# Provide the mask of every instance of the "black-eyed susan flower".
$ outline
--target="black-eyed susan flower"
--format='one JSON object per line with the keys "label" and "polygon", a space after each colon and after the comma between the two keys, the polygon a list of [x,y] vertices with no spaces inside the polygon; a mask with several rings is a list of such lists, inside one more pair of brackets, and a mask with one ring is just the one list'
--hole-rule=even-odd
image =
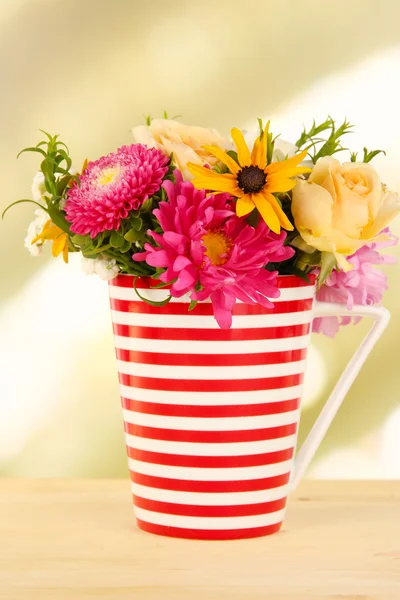
{"label": "black-eyed susan flower", "polygon": [[288,159],[278,162],[267,164],[267,155],[268,123],[263,132],[256,139],[251,153],[240,130],[236,128],[231,129],[231,135],[237,150],[237,161],[224,151],[215,146],[206,146],[205,149],[221,161],[229,169],[230,173],[218,173],[208,168],[189,163],[188,168],[194,177],[193,183],[196,188],[229,193],[237,198],[236,213],[240,217],[250,214],[256,207],[268,227],[277,234],[282,228],[293,231],[293,227],[274,194],[287,192],[294,188],[296,184],[295,176],[312,171],[306,167],[299,166],[307,154],[306,150]]}

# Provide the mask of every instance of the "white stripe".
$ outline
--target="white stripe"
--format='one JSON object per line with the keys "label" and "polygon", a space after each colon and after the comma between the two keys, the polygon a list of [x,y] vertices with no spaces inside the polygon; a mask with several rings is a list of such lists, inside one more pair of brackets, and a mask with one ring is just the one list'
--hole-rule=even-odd
{"label": "white stripe", "polygon": [[145,402],[151,402],[164,404],[181,405],[206,405],[211,406],[216,405],[223,406],[244,404],[244,405],[268,403],[295,399],[300,398],[302,393],[302,385],[299,385],[277,389],[256,391],[240,392],[183,392],[152,390],[132,387],[120,384],[120,394],[123,398]]}
{"label": "white stripe", "polygon": [[137,496],[145,499],[187,505],[210,506],[231,506],[262,503],[279,500],[288,496],[290,488],[289,484],[275,488],[258,491],[245,492],[213,493],[184,492],[180,491],[166,490],[158,488],[154,488],[131,482],[132,493]]}
{"label": "white stripe", "polygon": [[242,517],[192,517],[159,513],[154,512],[135,507],[135,514],[138,519],[145,522],[160,525],[190,529],[213,530],[221,530],[253,528],[266,526],[282,522],[285,514],[285,510],[283,510],[263,515],[248,516]]}
{"label": "white stripe", "polygon": [[228,418],[198,418],[166,416],[142,413],[127,410],[123,410],[123,417],[125,422],[146,427],[161,428],[174,430],[191,431],[211,431],[215,432],[224,431],[230,431],[251,430],[275,427],[296,423],[299,419],[300,411],[296,410],[277,414],[253,416],[243,416]]}
{"label": "white stripe", "polygon": [[125,434],[126,445],[134,449],[173,454],[195,456],[241,456],[258,454],[294,448],[296,443],[296,436],[295,434],[276,439],[246,442],[224,443],[207,443],[179,442],[160,440]]}
{"label": "white stripe", "polygon": [[[187,315],[148,314],[144,313],[126,312],[111,310],[112,323],[132,326],[172,328],[201,329],[221,329],[213,316],[205,315],[194,316],[188,312]],[[285,313],[254,315],[243,315],[233,316],[232,323],[232,329],[247,329],[254,328],[288,326],[311,323],[313,311],[304,311]]]}
{"label": "white stripe", "polygon": [[163,353],[192,354],[247,354],[282,351],[290,351],[300,349],[307,348],[309,343],[309,335],[300,336],[277,339],[255,340],[210,341],[174,340],[147,339],[126,337],[114,335],[115,343],[115,347],[120,349]]}
{"label": "white stripe", "polygon": [[229,481],[252,480],[272,477],[286,474],[292,470],[293,459],[286,461],[274,464],[249,467],[225,468],[195,468],[161,465],[139,461],[132,459],[128,459],[129,469],[133,472],[151,476],[182,480],[195,481]]}
{"label": "white stripe", "polygon": [[[281,294],[279,298],[271,299],[271,302],[275,303],[292,300],[299,300],[313,298],[315,293],[315,286],[301,286],[303,287],[287,288],[281,289]],[[134,301],[140,301],[134,289],[129,287],[122,287],[110,285],[109,288],[109,292],[110,298]],[[168,290],[164,289],[152,290],[138,288],[139,293],[144,297],[153,301],[161,301],[168,297]],[[170,302],[177,303],[189,303],[191,299],[187,296],[180,298],[172,298]],[[206,300],[208,304],[211,300]],[[241,304],[242,302],[238,300],[237,302]]]}
{"label": "white stripe", "polygon": [[261,378],[279,377],[289,375],[304,373],[305,369],[305,360],[292,362],[267,365],[225,366],[184,366],[156,365],[122,361],[117,360],[117,366],[119,373],[136,376],[182,380],[243,380]]}

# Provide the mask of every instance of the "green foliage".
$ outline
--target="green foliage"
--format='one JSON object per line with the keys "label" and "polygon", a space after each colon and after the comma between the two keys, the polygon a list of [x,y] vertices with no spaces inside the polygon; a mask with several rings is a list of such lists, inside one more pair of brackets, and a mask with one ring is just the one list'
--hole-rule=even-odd
{"label": "green foliage", "polygon": [[[345,119],[343,123],[338,128],[333,118],[329,116],[323,123],[316,125],[315,120],[309,130],[304,129],[296,144],[299,150],[304,146],[309,150],[309,154],[314,164],[321,158],[325,156],[331,156],[336,153],[345,150],[341,144],[341,138],[352,131],[353,126]],[[329,130],[329,137],[319,137],[319,134]],[[313,154],[311,152],[312,148]]]}
{"label": "green foliage", "polygon": [[321,252],[321,263],[320,274],[318,280],[318,290],[320,289],[332,272],[333,270],[337,268],[337,262],[335,257],[333,253],[325,252]]}
{"label": "green foliage", "polygon": [[382,154],[386,155],[386,152],[383,150],[376,150],[369,152],[365,146],[363,149],[364,154],[363,157],[363,162],[366,163],[370,162],[373,158],[381,153],[384,153]]}

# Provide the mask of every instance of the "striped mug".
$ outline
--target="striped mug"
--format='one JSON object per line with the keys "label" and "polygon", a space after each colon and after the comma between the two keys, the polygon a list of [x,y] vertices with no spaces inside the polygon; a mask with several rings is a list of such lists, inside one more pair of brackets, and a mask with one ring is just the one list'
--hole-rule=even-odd
{"label": "striped mug", "polygon": [[[214,319],[211,302],[199,303],[188,313],[188,298],[173,299],[162,307],[150,305],[139,298],[134,289],[134,276],[121,275],[110,281],[109,290],[133,500],[138,527],[144,531],[167,536],[198,539],[236,539],[262,536],[277,532],[282,525],[288,493],[296,486],[320,443],[357,374],[388,322],[389,314],[384,308],[356,306],[350,312],[344,305],[316,302],[314,280],[308,284],[294,276],[280,276],[277,281],[281,294],[273,309],[237,302],[234,309],[232,329],[221,330]],[[294,459],[300,412],[301,393],[312,321],[317,316],[368,316],[374,319],[374,325],[343,373],[303,446]],[[162,300],[169,293],[164,289],[151,289],[152,280],[141,279],[135,284],[141,295],[155,301]]]}

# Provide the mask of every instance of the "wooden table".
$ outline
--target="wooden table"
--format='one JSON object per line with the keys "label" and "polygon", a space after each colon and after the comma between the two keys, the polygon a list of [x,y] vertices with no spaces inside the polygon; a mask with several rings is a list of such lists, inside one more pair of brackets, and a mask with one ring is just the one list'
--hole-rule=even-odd
{"label": "wooden table", "polygon": [[198,542],[157,537],[135,530],[130,498],[129,482],[116,480],[0,480],[0,600],[176,600],[313,600],[317,599],[380,600],[400,599],[400,482],[304,482],[290,502],[284,532],[268,537],[252,540],[225,542]]}

